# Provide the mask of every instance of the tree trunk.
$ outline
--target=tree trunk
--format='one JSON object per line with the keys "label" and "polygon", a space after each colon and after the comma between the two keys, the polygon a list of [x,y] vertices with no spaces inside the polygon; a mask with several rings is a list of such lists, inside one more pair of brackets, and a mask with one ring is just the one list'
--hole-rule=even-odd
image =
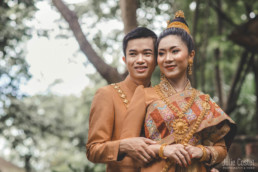
{"label": "tree trunk", "polygon": [[221,106],[223,110],[224,105],[223,102],[224,102],[223,99],[222,81],[221,74],[219,66],[220,56],[220,52],[219,48],[216,48],[214,51],[215,63],[214,61],[215,65],[214,67],[215,71],[215,79],[216,89],[217,95],[219,99],[219,103],[218,101],[219,106]]}
{"label": "tree trunk", "polygon": [[126,34],[138,26],[137,21],[136,12],[137,8],[138,4],[137,6],[138,1],[136,0],[120,0],[120,6],[122,17],[122,18],[124,25],[124,33]]}
{"label": "tree trunk", "polygon": [[25,168],[26,172],[31,172],[31,167],[30,163],[31,155],[29,154],[30,155],[25,155]]}
{"label": "tree trunk", "polygon": [[209,22],[208,22],[210,14],[210,7],[209,9],[210,0],[206,1],[205,17],[206,15],[207,17],[205,18],[204,27],[203,25],[204,29],[204,33],[202,34],[203,38],[203,46],[202,46],[203,48],[200,54],[200,58],[201,64],[199,65],[200,67],[199,66],[201,73],[200,71],[201,78],[200,76],[201,89],[203,92],[207,92],[205,90],[205,82],[206,84],[205,75],[206,72],[205,71],[206,61],[207,51],[209,35],[208,36],[209,32]]}
{"label": "tree trunk", "polygon": [[254,58],[254,54],[253,54],[250,56],[249,57],[248,52],[246,49],[243,53],[240,61],[235,75],[231,86],[227,102],[225,110],[226,113],[229,114],[236,108],[236,104],[241,90],[242,85],[249,70],[252,65],[252,59]]}
{"label": "tree trunk", "polygon": [[109,83],[117,82],[122,81],[123,77],[122,75],[118,73],[117,69],[114,68],[105,63],[102,58],[99,57],[90,44],[87,40],[82,30],[78,21],[78,18],[75,13],[68,8],[63,2],[62,0],[52,0],[52,1],[54,5],[59,11],[65,20],[68,22],[69,26],[73,33],[82,51],[86,56],[87,58],[94,66],[103,78]]}
{"label": "tree trunk", "polygon": [[253,61],[253,70],[255,78],[255,85],[256,101],[256,107],[255,105],[256,109],[256,116],[255,114],[256,122],[256,133],[258,133],[258,124],[257,126],[258,122],[258,60],[254,58]]}
{"label": "tree trunk", "polygon": [[[224,103],[223,94],[222,83],[221,72],[219,67],[220,55],[221,55],[219,47],[214,50],[215,64],[215,79],[217,95],[219,99],[218,105],[219,104],[222,108],[223,109],[224,107]],[[218,12],[217,14],[218,22],[217,26],[218,25],[217,32],[218,30],[218,35],[221,35],[222,33],[222,27],[223,29],[221,16]],[[217,4],[219,9],[221,9],[221,0],[217,0]]]}
{"label": "tree trunk", "polygon": [[235,27],[235,28],[229,36],[229,39],[233,41],[235,43],[244,47],[250,51],[256,53],[258,53],[258,16],[254,17],[256,18],[251,19],[247,22],[239,26]]}
{"label": "tree trunk", "polygon": [[[197,29],[199,14],[199,0],[196,0],[196,8],[194,14],[193,23],[193,27],[192,34],[194,42],[196,42],[195,39]],[[193,70],[193,74],[191,80],[191,84],[192,82],[193,87],[197,88],[198,84],[197,86],[198,80],[197,81],[198,76],[197,78],[197,73],[196,69],[198,69],[198,67],[200,64],[199,65],[200,60],[197,58],[194,59]],[[198,53],[196,48],[196,54]]]}

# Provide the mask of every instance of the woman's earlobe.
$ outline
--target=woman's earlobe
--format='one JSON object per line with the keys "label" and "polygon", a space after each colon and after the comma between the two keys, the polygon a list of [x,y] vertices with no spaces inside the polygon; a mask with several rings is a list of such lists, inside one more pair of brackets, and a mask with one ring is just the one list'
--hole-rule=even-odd
{"label": "woman's earlobe", "polygon": [[190,58],[193,59],[194,59],[195,55],[195,51],[193,49],[190,54]]}

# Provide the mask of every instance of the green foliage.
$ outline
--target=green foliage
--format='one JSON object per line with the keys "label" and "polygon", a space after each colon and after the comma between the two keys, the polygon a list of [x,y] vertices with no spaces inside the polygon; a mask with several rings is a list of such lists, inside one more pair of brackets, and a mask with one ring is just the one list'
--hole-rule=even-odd
{"label": "green foliage", "polygon": [[[87,88],[80,97],[68,96],[67,97],[48,94],[50,95],[39,95],[25,98],[22,100],[14,100],[10,108],[9,106],[9,115],[13,117],[9,121],[9,126],[5,131],[2,136],[8,139],[12,143],[12,147],[15,151],[12,156],[20,155],[20,161],[24,161],[21,159],[29,154],[31,156],[30,160],[31,166],[34,170],[47,172],[48,171],[57,171],[61,172],[66,171],[84,171],[88,170],[93,171],[104,171],[104,166],[100,165],[98,167],[86,160],[85,149],[85,142],[87,138],[89,112],[91,101],[96,88]],[[42,164],[42,166],[38,166],[37,164]]]}
{"label": "green foliage", "polygon": [[19,1],[19,3],[14,1],[1,1],[0,10],[1,15],[0,20],[0,81],[0,85],[1,89],[0,91],[1,95],[0,101],[3,102],[7,98],[6,95],[15,96],[13,97],[19,96],[18,90],[19,84],[25,80],[29,77],[27,69],[27,65],[24,59],[24,45],[21,45],[20,43],[30,37],[30,28],[25,25],[24,22],[32,17],[35,8],[32,1],[29,2],[25,1]]}

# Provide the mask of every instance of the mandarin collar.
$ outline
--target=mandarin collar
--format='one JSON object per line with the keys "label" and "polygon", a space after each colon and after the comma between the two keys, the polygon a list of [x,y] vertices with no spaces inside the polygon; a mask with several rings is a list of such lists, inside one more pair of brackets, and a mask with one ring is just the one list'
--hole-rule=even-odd
{"label": "mandarin collar", "polygon": [[[132,92],[136,91],[135,90],[139,85],[133,81],[129,75],[128,75],[124,81],[125,84],[128,89]],[[152,86],[151,85],[151,82],[150,85],[148,87]]]}

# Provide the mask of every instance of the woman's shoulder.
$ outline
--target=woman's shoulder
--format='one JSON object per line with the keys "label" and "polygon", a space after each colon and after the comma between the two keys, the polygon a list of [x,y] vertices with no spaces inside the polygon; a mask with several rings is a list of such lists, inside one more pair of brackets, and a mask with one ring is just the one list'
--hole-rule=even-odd
{"label": "woman's shoulder", "polygon": [[142,99],[145,99],[146,103],[148,104],[153,101],[159,98],[158,97],[158,96],[156,92],[154,87],[144,87],[143,85],[139,85],[136,89],[134,95],[135,96]]}
{"label": "woman's shoulder", "polygon": [[159,97],[156,91],[156,87],[155,89],[156,86],[151,87],[145,88],[144,89],[145,95],[146,103],[149,104],[154,101],[159,99]]}
{"label": "woman's shoulder", "polygon": [[144,87],[143,85],[139,85],[136,89],[135,93],[140,93],[141,92],[145,94],[146,96],[151,94],[155,94],[156,92],[154,87]]}

